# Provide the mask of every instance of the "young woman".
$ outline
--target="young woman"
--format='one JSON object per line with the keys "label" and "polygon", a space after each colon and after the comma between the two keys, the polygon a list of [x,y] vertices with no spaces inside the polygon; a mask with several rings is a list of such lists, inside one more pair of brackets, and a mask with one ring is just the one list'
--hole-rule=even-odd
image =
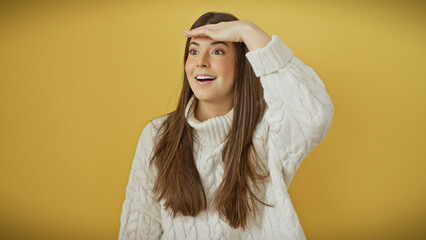
{"label": "young woman", "polygon": [[240,21],[230,14],[209,12],[201,16],[184,35],[187,39],[184,58],[185,74],[179,102],[175,111],[150,122],[141,133],[133,162],[122,210],[119,239],[306,239],[287,191],[291,181],[302,161],[324,138],[330,128],[334,107],[323,83],[314,71],[293,55],[292,51],[274,34],[271,38],[256,25],[246,21]]}

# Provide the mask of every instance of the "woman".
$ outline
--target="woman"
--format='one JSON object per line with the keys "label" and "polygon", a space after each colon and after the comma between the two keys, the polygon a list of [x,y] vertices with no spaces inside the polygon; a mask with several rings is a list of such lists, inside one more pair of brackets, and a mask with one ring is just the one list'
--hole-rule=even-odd
{"label": "woman", "polygon": [[331,125],[334,107],[323,83],[314,71],[294,56],[292,51],[275,35],[270,37],[252,22],[240,21],[230,14],[209,12],[201,16],[184,35],[187,39],[185,50],[185,74],[179,103],[175,111],[152,121],[143,130],[138,143],[131,170],[122,211],[119,239],[306,239],[287,191],[291,181],[302,160],[323,140]]}

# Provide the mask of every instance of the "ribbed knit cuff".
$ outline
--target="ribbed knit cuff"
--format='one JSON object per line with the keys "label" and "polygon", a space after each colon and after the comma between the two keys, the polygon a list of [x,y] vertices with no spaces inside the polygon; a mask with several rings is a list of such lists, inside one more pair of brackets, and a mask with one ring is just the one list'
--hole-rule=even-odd
{"label": "ribbed knit cuff", "polygon": [[250,63],[255,73],[258,77],[265,75],[278,70],[284,67],[290,60],[294,55],[292,51],[275,35],[273,35],[271,40],[265,47],[248,52],[246,56]]}

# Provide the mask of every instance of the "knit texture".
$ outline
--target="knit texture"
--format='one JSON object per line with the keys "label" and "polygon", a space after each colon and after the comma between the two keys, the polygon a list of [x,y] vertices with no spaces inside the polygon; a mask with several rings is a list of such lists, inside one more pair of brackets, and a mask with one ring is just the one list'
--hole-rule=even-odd
{"label": "knit texture", "polygon": [[208,208],[195,217],[179,216],[173,218],[170,212],[165,210],[163,202],[157,202],[152,193],[157,169],[149,166],[156,140],[155,137],[159,127],[167,116],[159,117],[148,124],[141,133],[137,146],[126,191],[126,197],[122,209],[119,239],[257,239],[277,239],[302,240],[306,238],[288,193],[288,189],[293,178],[303,159],[323,140],[330,128],[334,111],[334,107],[323,83],[314,71],[293,55],[292,51],[274,34],[272,40],[263,48],[248,52],[246,56],[255,72],[260,78],[264,91],[264,97],[268,107],[266,113],[254,132],[253,145],[270,174],[269,178],[262,182],[255,194],[261,199],[274,207],[259,205],[257,218],[249,220],[247,230],[234,229],[221,219],[211,205],[216,190],[221,182],[223,174],[222,150],[225,144],[225,139],[231,128],[233,116],[233,109],[226,114],[201,122],[194,117],[194,96],[190,101],[185,113],[188,122],[194,129],[194,157],[206,194]]}

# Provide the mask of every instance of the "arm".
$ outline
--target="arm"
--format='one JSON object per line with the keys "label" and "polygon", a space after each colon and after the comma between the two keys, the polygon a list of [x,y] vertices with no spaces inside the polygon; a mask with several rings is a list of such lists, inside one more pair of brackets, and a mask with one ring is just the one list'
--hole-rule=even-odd
{"label": "arm", "polygon": [[302,161],[324,138],[330,127],[334,111],[334,107],[323,83],[316,73],[297,58],[293,56],[293,52],[276,36],[273,36],[271,41],[266,46],[247,53],[246,56],[250,62],[256,75],[260,77],[262,85],[264,89],[264,98],[268,105],[268,109],[265,115],[269,128],[267,145],[269,149],[270,159],[279,159],[280,163],[272,164],[279,168],[283,168],[284,179],[287,189]]}
{"label": "arm", "polygon": [[149,161],[151,157],[151,152],[153,148],[153,137],[154,135],[152,123],[150,123],[143,130],[138,142],[135,155],[130,173],[129,180],[126,190],[126,198],[122,207],[120,232],[119,237],[120,240],[135,239],[157,239],[161,236],[162,230],[161,222],[160,205],[155,199],[152,193],[154,182],[152,171],[149,167]]}
{"label": "arm", "polygon": [[221,41],[244,42],[250,51],[246,55],[256,75],[260,77],[264,92],[264,98],[269,106],[264,119],[269,127],[267,144],[270,163],[271,175],[276,175],[281,171],[284,175],[284,179],[287,189],[302,161],[324,138],[330,127],[334,111],[334,107],[323,83],[314,71],[293,55],[292,51],[276,36],[270,37],[261,29],[253,23],[245,21],[232,21],[206,25],[184,33],[185,37],[206,36]]}

